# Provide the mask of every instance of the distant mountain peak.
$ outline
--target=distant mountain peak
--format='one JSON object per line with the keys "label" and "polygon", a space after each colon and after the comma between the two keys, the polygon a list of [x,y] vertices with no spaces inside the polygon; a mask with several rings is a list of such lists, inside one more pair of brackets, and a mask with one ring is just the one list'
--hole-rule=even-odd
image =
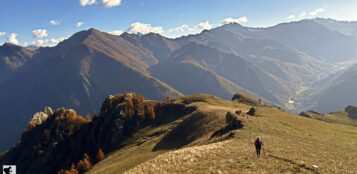
{"label": "distant mountain peak", "polygon": [[150,32],[150,33],[145,34],[141,37],[165,37],[157,33]]}
{"label": "distant mountain peak", "polygon": [[[221,29],[236,29],[234,30],[239,29],[246,28],[241,25],[242,24],[236,23],[228,23],[230,24],[225,24],[216,28],[212,29],[213,30],[219,29],[217,30]],[[208,30],[205,30],[202,32],[206,32]],[[209,31],[210,31],[209,29],[208,32]]]}
{"label": "distant mountain peak", "polygon": [[97,36],[103,34],[103,32],[101,32],[101,31],[94,28],[91,28],[87,30],[83,30],[76,33],[71,36],[68,40],[75,40],[81,42],[82,42],[89,37],[95,35],[93,36]]}
{"label": "distant mountain peak", "polygon": [[6,42],[1,46],[14,46],[16,45]]}
{"label": "distant mountain peak", "polygon": [[0,47],[6,47],[11,48],[12,47],[13,48],[18,47],[18,48],[22,47],[11,43],[6,42],[1,46]]}
{"label": "distant mountain peak", "polygon": [[94,32],[101,32],[97,29],[95,28],[91,28],[85,31]]}
{"label": "distant mountain peak", "polygon": [[239,27],[243,27],[241,24],[237,23],[230,23],[223,25],[226,26],[232,26]]}
{"label": "distant mountain peak", "polygon": [[102,38],[107,36],[110,37],[116,37],[109,34],[103,32],[99,30],[94,28],[89,28],[91,29],[80,31],[74,34],[67,39],[60,43],[55,47],[60,48],[61,48],[59,52],[61,53],[62,52],[67,49],[69,49],[76,45],[86,44],[85,43],[87,39],[91,38],[91,40],[102,40]]}
{"label": "distant mountain peak", "polygon": [[9,54],[13,52],[14,51],[22,52],[23,53],[30,57],[32,57],[32,51],[24,47],[21,47],[21,46],[10,43],[4,43],[4,44],[0,46],[0,58],[1,56],[1,55],[7,53]]}
{"label": "distant mountain peak", "polygon": [[123,36],[139,36],[137,34],[127,33],[129,32],[124,32],[120,35]]}

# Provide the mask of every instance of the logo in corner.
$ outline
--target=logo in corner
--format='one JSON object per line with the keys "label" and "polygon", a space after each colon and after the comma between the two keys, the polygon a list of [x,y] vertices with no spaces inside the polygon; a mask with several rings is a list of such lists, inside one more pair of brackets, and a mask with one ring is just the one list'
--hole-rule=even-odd
{"label": "logo in corner", "polygon": [[2,174],[16,174],[16,165],[3,165],[2,172],[3,170]]}

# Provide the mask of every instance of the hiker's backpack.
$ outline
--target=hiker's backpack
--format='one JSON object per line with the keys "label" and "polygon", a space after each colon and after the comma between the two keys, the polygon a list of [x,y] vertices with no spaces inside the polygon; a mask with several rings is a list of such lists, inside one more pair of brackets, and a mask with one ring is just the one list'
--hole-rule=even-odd
{"label": "hiker's backpack", "polygon": [[261,146],[262,145],[262,141],[261,141],[257,139],[256,141],[255,139],[255,146]]}

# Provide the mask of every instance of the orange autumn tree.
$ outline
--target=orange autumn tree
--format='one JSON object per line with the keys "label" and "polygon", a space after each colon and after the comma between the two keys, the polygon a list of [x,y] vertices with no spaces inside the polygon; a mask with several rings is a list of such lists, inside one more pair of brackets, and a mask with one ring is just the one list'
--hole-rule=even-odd
{"label": "orange autumn tree", "polygon": [[105,155],[101,148],[99,148],[97,153],[96,158],[97,162],[102,161],[105,157]]}
{"label": "orange autumn tree", "polygon": [[83,159],[78,162],[76,167],[79,172],[82,173],[83,173],[90,170],[92,167],[92,162],[88,154],[86,152],[83,156]]}
{"label": "orange autumn tree", "polygon": [[84,116],[84,120],[87,122],[90,122],[91,121],[91,117],[89,113],[87,113],[85,117]]}
{"label": "orange autumn tree", "polygon": [[56,173],[59,174],[79,174],[78,170],[77,170],[75,165],[74,164],[73,162],[70,168],[70,169],[64,171],[62,170]]}

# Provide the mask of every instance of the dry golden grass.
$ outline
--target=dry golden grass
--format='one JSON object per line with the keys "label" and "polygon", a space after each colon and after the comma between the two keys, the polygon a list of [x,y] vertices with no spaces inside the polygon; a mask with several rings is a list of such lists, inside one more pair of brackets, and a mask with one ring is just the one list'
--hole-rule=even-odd
{"label": "dry golden grass", "polygon": [[[150,139],[139,139],[135,141],[127,140],[129,141],[125,143],[129,144],[124,148],[107,155],[108,156],[98,163],[87,173],[92,174],[113,174],[122,173],[127,170],[136,166],[141,163],[153,158],[162,153],[167,151],[158,151],[154,152],[152,150],[158,142],[162,139],[162,135],[157,137],[153,137]],[[138,136],[143,137],[156,131],[164,131],[173,125],[168,125],[168,126],[155,129],[150,128],[142,130],[135,134],[133,138],[134,140]]]}
{"label": "dry golden grass", "polygon": [[[250,117],[245,120],[245,127],[241,130],[237,131],[236,138],[227,141],[201,146],[187,148],[163,154],[140,165],[125,173],[357,173],[357,134],[357,128],[355,127],[328,123],[306,118],[298,117],[294,115],[282,112],[273,108],[260,107],[258,110],[258,117]],[[265,147],[263,155],[260,159],[256,158],[254,152],[253,141],[256,136],[261,136],[265,143]]]}
{"label": "dry golden grass", "polygon": [[311,117],[318,120],[334,123],[336,123],[348,125],[357,126],[357,120],[355,120],[349,117],[348,114],[348,113],[341,111],[338,111],[323,115],[314,114],[311,114]]}
{"label": "dry golden grass", "polygon": [[[357,173],[357,127],[320,121],[314,119],[302,117],[292,114],[284,112],[272,107],[256,107],[256,117],[240,117],[244,125],[243,129],[233,131],[235,134],[235,138],[222,142],[207,144],[211,134],[204,136],[181,149],[173,151],[153,151],[154,146],[162,139],[162,136],[156,137],[142,144],[135,146],[131,146],[108,155],[108,157],[95,166],[89,173],[130,173],[226,173],[323,173]],[[237,110],[248,111],[250,107],[240,103],[222,100],[215,97],[204,95],[197,95],[189,97],[183,97],[173,101],[182,103],[199,108],[195,114],[204,114],[208,117],[223,120],[227,111],[233,112]],[[261,136],[265,144],[264,150],[261,158],[256,158],[253,143],[256,136]],[[216,124],[206,123],[205,131],[211,126],[215,126]]]}

